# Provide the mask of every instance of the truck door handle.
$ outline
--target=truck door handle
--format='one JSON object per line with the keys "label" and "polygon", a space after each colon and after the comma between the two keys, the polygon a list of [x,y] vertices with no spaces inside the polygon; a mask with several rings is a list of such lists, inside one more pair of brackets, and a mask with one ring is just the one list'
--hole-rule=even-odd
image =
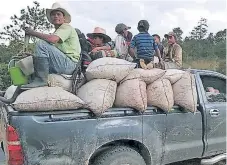
{"label": "truck door handle", "polygon": [[211,117],[218,117],[220,114],[218,109],[211,109],[210,112]]}

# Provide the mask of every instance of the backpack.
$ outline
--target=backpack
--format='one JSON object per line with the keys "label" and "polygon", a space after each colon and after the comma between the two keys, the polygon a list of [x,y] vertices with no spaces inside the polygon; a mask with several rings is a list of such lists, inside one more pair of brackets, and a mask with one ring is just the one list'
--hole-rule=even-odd
{"label": "backpack", "polygon": [[84,34],[85,33],[83,33],[77,28],[75,28],[76,32],[77,32],[80,44],[81,48],[82,53],[83,52],[87,52],[88,53],[90,49],[90,45],[91,46],[88,42]]}

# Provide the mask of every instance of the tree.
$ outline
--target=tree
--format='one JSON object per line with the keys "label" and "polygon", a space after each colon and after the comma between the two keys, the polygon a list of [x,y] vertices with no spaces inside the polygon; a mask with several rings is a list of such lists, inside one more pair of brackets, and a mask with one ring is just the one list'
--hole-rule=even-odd
{"label": "tree", "polygon": [[213,33],[210,33],[207,38],[207,39],[209,42],[209,43],[213,44],[215,40],[214,35]]}
{"label": "tree", "polygon": [[216,42],[226,42],[226,29],[219,31],[215,34],[215,38],[214,36]]}
{"label": "tree", "polygon": [[7,64],[1,63],[0,64],[0,90],[4,90],[8,87],[9,87],[11,80],[8,72],[8,68]]}
{"label": "tree", "polygon": [[[44,8],[40,8],[40,4],[36,1],[33,2],[34,6],[30,7],[31,6],[27,6],[27,8],[20,11],[20,16],[14,15],[10,17],[12,24],[8,25],[5,27],[3,32],[0,32],[0,37],[1,39],[22,41],[24,34],[23,28],[24,26],[28,26],[35,30],[42,32],[45,31],[49,31],[53,26],[48,22],[45,14],[45,10]],[[33,38],[32,40],[35,42],[36,40]]]}
{"label": "tree", "polygon": [[203,18],[201,18],[200,21],[199,21],[197,26],[195,27],[194,28],[190,34],[191,34],[191,38],[196,40],[200,40],[204,38],[206,36],[207,32],[208,25],[207,24],[207,19]]}
{"label": "tree", "polygon": [[176,35],[178,41],[182,41],[182,36],[183,32],[180,27],[176,27],[178,28],[173,28],[173,31]]}
{"label": "tree", "polygon": [[[10,84],[10,78],[7,65],[10,61],[11,57],[16,55],[22,50],[23,44],[24,32],[22,28],[25,26],[28,26],[37,31],[43,32],[44,31],[48,31],[52,29],[52,25],[47,21],[45,13],[45,9],[41,8],[39,3],[35,1],[32,7],[27,6],[27,8],[26,9],[22,9],[19,16],[15,15],[10,18],[12,22],[10,25],[6,26],[2,32],[0,32],[0,39],[8,40],[10,44],[1,44],[0,47],[0,90],[6,89]],[[28,52],[32,52],[33,46],[34,48],[34,43],[30,43],[28,46]],[[35,38],[32,42],[36,42]]]}

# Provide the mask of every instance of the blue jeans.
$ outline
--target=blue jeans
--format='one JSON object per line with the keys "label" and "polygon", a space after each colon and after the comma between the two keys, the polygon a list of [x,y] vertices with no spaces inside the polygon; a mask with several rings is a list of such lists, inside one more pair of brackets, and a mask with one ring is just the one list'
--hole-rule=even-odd
{"label": "blue jeans", "polygon": [[57,48],[53,45],[50,44],[45,41],[41,40],[36,45],[35,53],[34,58],[36,57],[40,58],[40,57],[44,58],[48,58],[49,64],[49,73],[60,74],[68,74],[68,75],[72,74],[72,73],[76,67],[77,63],[73,61]]}

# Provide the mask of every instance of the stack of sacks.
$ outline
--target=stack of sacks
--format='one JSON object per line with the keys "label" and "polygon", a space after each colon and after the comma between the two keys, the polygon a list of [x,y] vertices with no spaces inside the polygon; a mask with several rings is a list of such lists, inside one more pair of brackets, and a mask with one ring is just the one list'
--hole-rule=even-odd
{"label": "stack of sacks", "polygon": [[149,106],[155,106],[159,108],[160,108],[166,112],[169,112],[172,108],[174,104],[174,95],[172,87],[172,85],[180,79],[184,73],[184,71],[175,69],[167,69],[165,73],[161,78],[156,81],[152,83],[147,86],[148,105]]}
{"label": "stack of sacks", "polygon": [[167,112],[169,112],[172,108],[174,104],[179,106],[189,111],[194,112],[196,111],[197,105],[197,93],[196,89],[194,76],[191,73],[184,71],[176,69],[167,69],[166,72],[163,77],[162,77],[153,83],[147,86],[148,106],[154,106],[158,107]]}
{"label": "stack of sacks", "polygon": [[78,93],[77,96],[81,98],[86,103],[85,107],[91,110],[95,115],[99,116],[108,109],[112,107],[114,103],[116,94],[117,84],[118,83],[127,76],[128,76],[131,71],[135,68],[136,64],[120,59],[108,57],[104,57],[93,61],[88,67],[86,71],[86,77],[88,81],[85,85],[78,89]]}
{"label": "stack of sacks", "polygon": [[12,105],[16,110],[21,111],[44,111],[63,110],[72,110],[77,109],[83,107],[85,103],[78,97],[71,93],[66,91],[60,87],[37,87],[39,88],[34,88],[23,92],[18,96],[16,100]]}
{"label": "stack of sacks", "polygon": [[195,83],[193,75],[188,72],[176,69],[163,70],[155,68],[150,70],[139,69],[135,69],[126,77],[121,81],[117,89],[115,101],[114,105],[117,107],[130,107],[142,112],[146,110],[147,106],[154,106],[159,108],[168,113],[172,108],[174,104],[178,105],[192,112],[196,111],[197,99],[197,95],[195,87]]}
{"label": "stack of sacks", "polygon": [[100,116],[108,109],[114,106],[117,107],[129,107],[144,113],[148,106],[155,106],[167,112],[171,110],[174,104],[178,105],[192,112],[196,112],[197,100],[197,96],[194,76],[188,72],[175,69],[171,69],[165,70],[154,68],[150,70],[146,70],[138,68],[135,69],[136,64],[120,59],[108,57],[104,57],[93,61],[88,67],[86,73],[87,82],[83,81],[84,85],[79,88],[77,96],[69,92],[71,89],[72,80],[66,78],[61,75],[57,75],[53,74],[49,75],[49,85],[52,87],[41,87],[28,90],[20,94],[13,105],[18,111],[37,111],[66,110],[82,108],[87,108],[92,111],[95,115]]}
{"label": "stack of sacks", "polygon": [[147,94],[146,89],[148,84],[150,84],[154,82],[165,74],[164,70],[153,68],[155,69],[147,70],[146,70],[138,68],[132,71],[129,75],[122,80],[118,88],[117,89],[116,97],[114,105],[117,107],[130,107],[142,112],[146,110],[147,108],[148,103],[147,98]]}

